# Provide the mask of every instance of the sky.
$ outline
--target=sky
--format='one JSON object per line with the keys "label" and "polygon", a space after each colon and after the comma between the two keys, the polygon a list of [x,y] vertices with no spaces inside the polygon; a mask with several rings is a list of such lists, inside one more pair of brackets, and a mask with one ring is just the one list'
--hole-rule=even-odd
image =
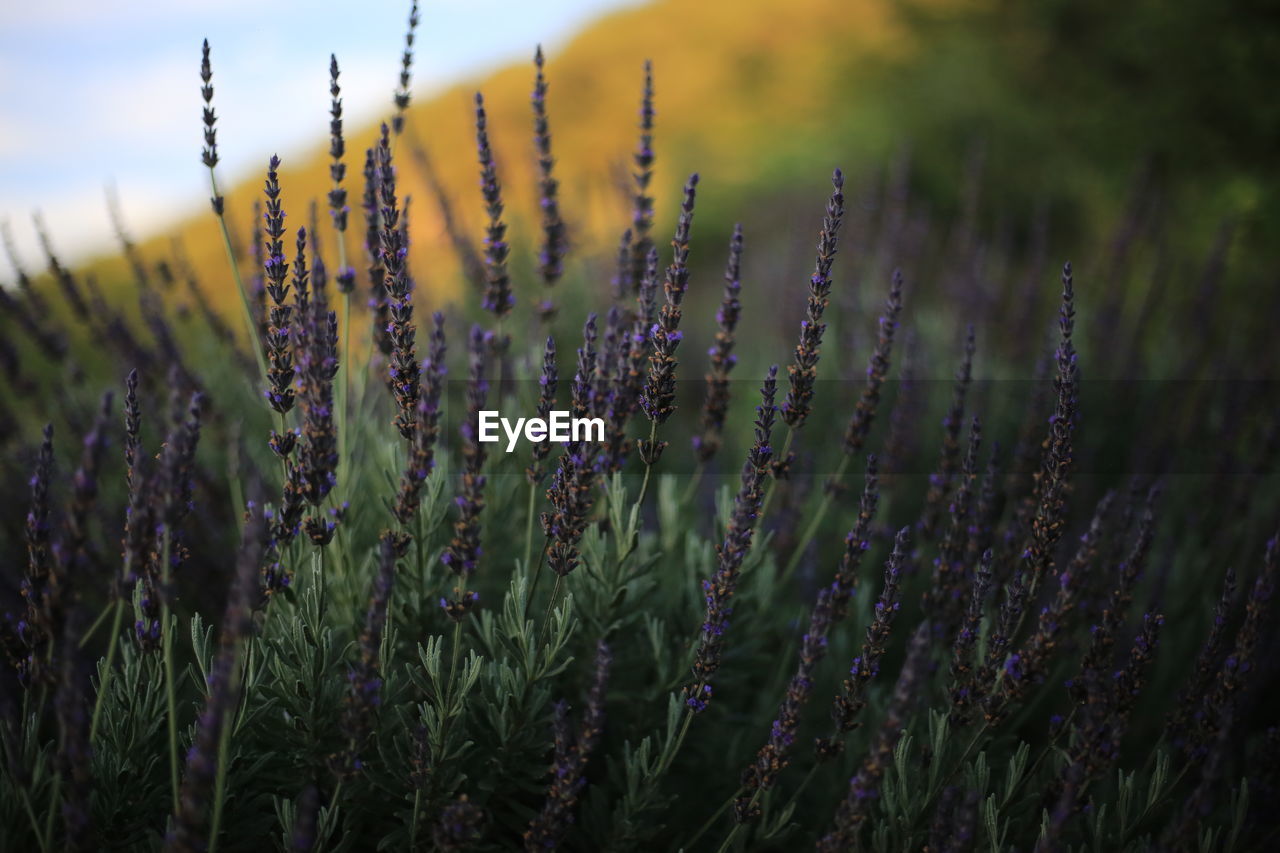
{"label": "sky", "polygon": [[[56,249],[69,260],[82,260],[114,247],[106,206],[107,187],[114,186],[130,230],[139,237],[199,211],[208,202],[207,172],[199,161],[202,141],[199,65],[201,40],[208,37],[212,49],[221,181],[226,186],[253,172],[273,151],[282,154],[321,142],[328,135],[328,65],[331,52],[339,58],[346,121],[357,125],[387,115],[397,81],[409,0],[50,0],[0,0],[0,221],[7,221],[27,267],[42,267],[31,215],[38,210],[48,225]],[[594,17],[641,0],[423,0],[415,47],[413,94],[418,99],[508,62],[528,60],[539,42],[551,54]],[[13,279],[7,263],[0,263],[0,283]]]}

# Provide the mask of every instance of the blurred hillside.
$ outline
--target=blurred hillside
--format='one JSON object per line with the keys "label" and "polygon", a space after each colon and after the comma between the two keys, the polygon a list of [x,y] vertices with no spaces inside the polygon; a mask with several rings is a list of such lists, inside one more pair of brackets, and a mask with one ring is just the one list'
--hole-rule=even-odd
{"label": "blurred hillside", "polygon": [[[710,266],[733,221],[743,220],[759,248],[763,236],[810,239],[831,167],[841,165],[870,201],[892,162],[909,163],[911,202],[938,221],[959,220],[996,236],[1017,257],[1032,242],[1038,215],[1052,222],[1053,258],[1084,248],[1098,259],[1101,247],[1160,222],[1176,222],[1175,259],[1200,264],[1227,222],[1235,244],[1269,245],[1278,230],[1275,147],[1280,108],[1263,87],[1280,76],[1276,30],[1259,2],[1107,5],[1099,0],[1024,4],[994,0],[705,0],[695,3],[662,0],[596,22],[547,63],[554,147],[577,258],[605,258],[627,220],[626,192],[644,59],[654,60],[657,94],[658,236],[668,231],[679,186],[689,171],[702,172],[697,233],[715,249],[694,257]],[[481,222],[474,147],[472,95],[484,91],[516,246],[536,230],[529,94],[532,64],[511,67],[411,107],[411,140],[429,154],[465,232],[478,241]],[[397,152],[405,190],[413,196],[414,271],[421,287],[447,298],[459,294],[460,277],[424,176],[406,144]],[[291,226],[305,224],[307,204],[328,190],[326,139],[305,152],[283,151],[282,181]],[[203,211],[175,230],[209,283],[228,281],[214,218]],[[359,203],[363,154],[377,129],[348,127],[348,181],[354,214],[349,253],[358,269],[362,255]],[[227,205],[245,245],[260,176],[234,182]],[[94,265],[108,283],[125,273],[119,261]],[[229,286],[218,284],[213,298],[229,310],[237,299]],[[165,254],[171,234],[146,241],[148,252]],[[515,253],[516,275],[529,268],[529,253]],[[198,138],[193,118],[192,169],[198,169]],[[592,277],[608,276],[606,261],[586,270]],[[193,49],[192,116],[198,96]]]}

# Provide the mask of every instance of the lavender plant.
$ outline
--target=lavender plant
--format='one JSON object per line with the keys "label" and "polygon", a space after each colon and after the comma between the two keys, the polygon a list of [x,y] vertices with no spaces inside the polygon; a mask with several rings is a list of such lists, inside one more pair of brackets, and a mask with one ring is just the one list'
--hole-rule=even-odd
{"label": "lavender plant", "polygon": [[[688,178],[678,208],[659,201],[676,188],[654,164],[654,68],[646,63],[638,142],[617,252],[566,235],[578,200],[552,155],[546,57],[537,50],[532,98],[536,212],[503,195],[489,134],[505,113],[475,101],[484,244],[469,234],[412,133],[413,6],[393,102],[363,168],[364,284],[347,258],[349,139],[336,56],[330,58],[327,177],[309,226],[286,235],[279,157],[271,157],[249,248],[234,246],[228,221],[239,195],[220,193],[210,45],[201,45],[202,152],[229,266],[194,269],[173,244],[134,242],[116,214],[127,283],[108,288],[60,260],[44,227],[48,274],[28,274],[5,231],[18,288],[0,291],[0,437],[10,489],[0,496],[5,668],[0,686],[0,850],[775,850],[1267,850],[1275,843],[1277,817],[1258,803],[1280,788],[1275,734],[1277,525],[1280,515],[1273,385],[1198,381],[1275,352],[1274,336],[1224,347],[1179,387],[1090,382],[1104,358],[1089,336],[1151,335],[1157,317],[1171,340],[1128,348],[1128,362],[1154,376],[1145,352],[1193,339],[1204,299],[1121,313],[1088,264],[1041,281],[1043,248],[998,243],[970,204],[955,225],[927,218],[899,185],[885,207],[857,201],[837,170],[807,287],[779,274],[795,253],[753,204],[733,226],[712,171]],[[407,203],[413,180],[425,179],[471,290],[447,304],[412,250],[432,216]],[[1040,298],[1061,286],[1054,343],[1046,345],[1037,307],[1015,303],[1029,281]],[[236,334],[207,295],[235,287],[244,299],[245,334]],[[880,315],[831,295],[888,279]],[[856,250],[836,281],[834,262],[847,205]],[[560,407],[602,428],[564,438],[553,427]],[[703,242],[730,246],[724,272],[701,262]],[[801,316],[799,342],[785,342],[772,322]],[[522,423],[491,443],[492,412]],[[866,466],[860,491],[846,491],[849,465]],[[674,229],[669,251],[652,245],[657,227]],[[765,375],[761,389],[739,390],[737,376]],[[1053,349],[1037,375],[1022,361]],[[790,362],[781,399],[775,362]]]}

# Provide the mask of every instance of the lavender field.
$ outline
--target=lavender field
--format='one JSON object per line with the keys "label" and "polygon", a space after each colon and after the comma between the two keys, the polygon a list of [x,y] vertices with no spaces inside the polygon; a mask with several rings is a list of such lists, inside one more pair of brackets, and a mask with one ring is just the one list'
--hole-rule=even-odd
{"label": "lavender field", "polygon": [[[244,188],[223,177],[218,43],[191,45],[191,165],[208,179],[207,246],[182,233],[140,238],[116,208],[117,254],[79,264],[57,249],[77,223],[39,220],[39,263],[4,229],[12,282],[0,286],[0,643],[0,851],[117,850],[1263,851],[1280,846],[1280,624],[1274,599],[1280,566],[1280,301],[1268,220],[1183,221],[1160,168],[1143,169],[1106,230],[1047,213],[1060,198],[1023,210],[977,144],[941,191],[933,160],[787,157],[777,191],[753,197],[715,157],[691,174],[664,161],[665,92],[678,127],[699,121],[657,61],[628,68],[629,144],[613,173],[571,172],[562,139],[556,57],[531,44],[518,124],[482,92],[467,97],[468,133],[447,141],[413,109],[421,14],[416,2],[376,129],[351,126],[340,55],[331,59],[322,190],[282,150]],[[553,416],[599,427],[553,437]],[[463,178],[442,151],[466,145]],[[680,165],[702,150],[681,136]]]}

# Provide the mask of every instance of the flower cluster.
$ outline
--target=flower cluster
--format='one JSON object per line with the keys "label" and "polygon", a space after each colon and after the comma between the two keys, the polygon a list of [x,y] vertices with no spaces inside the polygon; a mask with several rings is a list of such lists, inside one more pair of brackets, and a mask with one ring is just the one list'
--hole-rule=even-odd
{"label": "flower cluster", "polygon": [[724,277],[725,285],[721,306],[717,314],[717,331],[713,347],[708,351],[710,366],[706,378],[707,389],[702,412],[700,433],[692,439],[693,449],[703,463],[710,460],[719,448],[729,401],[729,376],[738,358],[732,353],[735,342],[734,336],[741,308],[739,301],[743,236],[741,225],[737,224],[730,242],[729,256]]}
{"label": "flower cluster", "polygon": [[484,249],[486,284],[483,306],[500,320],[508,314],[515,304],[507,264],[510,247],[506,239],[507,227],[502,218],[504,206],[492,150],[489,142],[483,96],[477,92],[475,96],[475,121],[477,149],[481,172],[480,184],[487,216]]}
{"label": "flower cluster", "polygon": [[542,240],[538,255],[538,270],[548,293],[537,309],[538,315],[547,323],[554,316],[556,308],[550,297],[550,291],[563,274],[563,261],[568,249],[567,230],[560,213],[559,184],[553,174],[554,161],[551,150],[551,140],[546,104],[547,84],[544,74],[544,56],[540,45],[535,52],[535,80],[531,101],[534,118],[534,139],[538,157],[539,181],[538,186],[542,225]]}
{"label": "flower cluster", "polygon": [[[278,174],[281,159],[274,155],[270,159],[265,182],[265,249],[263,267],[266,290],[271,300],[268,318],[266,353],[269,365],[266,398],[273,409],[283,415],[293,408],[295,397],[293,386],[296,371],[293,361],[293,306],[286,303],[289,291],[288,274],[289,265],[284,256],[283,240],[285,215],[280,197],[281,189]],[[292,447],[291,442],[277,450],[282,457],[287,457]]]}
{"label": "flower cluster", "polygon": [[831,714],[834,725],[831,736],[818,739],[815,744],[816,754],[821,761],[837,757],[844,748],[844,736],[859,726],[858,715],[867,703],[867,690],[870,683],[878,674],[893,624],[901,607],[900,592],[903,565],[908,553],[910,530],[904,527],[896,534],[893,549],[885,565],[883,587],[874,607],[872,622],[868,626],[860,653],[853,659],[848,678],[844,680],[841,691],[834,699]]}
{"label": "flower cluster", "polygon": [[706,609],[692,668],[693,680],[684,690],[685,704],[696,712],[705,711],[712,697],[712,681],[721,663],[725,635],[733,610],[733,599],[742,567],[750,551],[764,495],[764,485],[773,453],[770,442],[777,412],[775,401],[777,365],[770,368],[761,389],[761,401],[754,424],[755,441],[742,468],[740,485],[722,542],[717,547],[717,572],[709,579],[702,582]]}
{"label": "flower cluster", "polygon": [[[578,545],[587,524],[595,486],[595,460],[599,445],[583,440],[569,441],[565,446],[547,493],[552,510],[541,514],[541,525],[547,540],[546,556],[549,567],[562,578],[577,567],[579,559]],[[592,411],[593,381],[597,361],[596,344],[596,315],[591,314],[584,325],[583,342],[577,353],[578,364],[573,383],[572,407],[574,415],[581,417]]]}
{"label": "flower cluster", "polygon": [[815,270],[810,279],[805,319],[801,321],[799,341],[795,349],[795,362],[788,367],[789,389],[781,410],[783,421],[789,426],[795,428],[802,426],[810,414],[822,341],[826,326],[822,319],[829,302],[832,284],[831,271],[837,250],[839,232],[844,216],[844,176],[837,168],[832,176],[833,190],[828,202],[822,228],[819,235]]}
{"label": "flower cluster", "polygon": [[455,575],[464,580],[476,570],[482,553],[480,538],[480,516],[485,504],[484,495],[486,480],[483,470],[486,453],[484,446],[479,440],[479,413],[485,406],[489,384],[485,377],[486,365],[486,353],[491,338],[477,325],[471,329],[468,348],[470,367],[467,388],[467,409],[465,419],[459,428],[462,439],[463,470],[461,486],[455,500],[458,510],[453,537],[441,560]]}
{"label": "flower cluster", "polygon": [[[327,197],[331,216],[340,246],[344,241],[349,217],[348,194],[343,184],[346,174],[346,164],[344,160],[346,148],[343,133],[343,105],[339,80],[339,66],[335,55],[331,55],[330,68],[330,144],[329,153],[331,160],[329,169],[332,185]],[[348,294],[353,291],[355,284],[355,270],[348,266],[342,266],[337,271],[336,282],[339,293]]]}
{"label": "flower cluster", "polygon": [[665,301],[650,332],[652,349],[649,372],[641,399],[641,406],[649,419],[658,424],[665,422],[674,411],[676,352],[682,337],[679,327],[682,315],[682,304],[687,289],[689,272],[688,263],[690,231],[693,217],[698,176],[695,172],[685,184],[681,211],[673,240],[673,259],[667,269],[664,284]]}
{"label": "flower cluster", "polygon": [[447,367],[445,362],[446,352],[445,318],[439,311],[433,315],[433,327],[428,348],[428,355],[421,365],[421,389],[418,401],[418,413],[408,450],[408,458],[400,480],[400,486],[393,512],[398,523],[403,527],[410,525],[417,515],[422,485],[434,469],[436,445],[438,440],[441,401],[444,390]]}
{"label": "flower cluster", "polygon": [[568,717],[568,706],[562,701],[555,705],[553,723],[554,756],[551,771],[551,780],[542,809],[531,821],[523,836],[526,851],[530,852],[556,848],[573,820],[575,806],[587,781],[584,777],[586,766],[603,732],[605,694],[612,657],[610,647],[601,639],[596,646],[594,676],[585,711],[576,734],[572,732]]}

